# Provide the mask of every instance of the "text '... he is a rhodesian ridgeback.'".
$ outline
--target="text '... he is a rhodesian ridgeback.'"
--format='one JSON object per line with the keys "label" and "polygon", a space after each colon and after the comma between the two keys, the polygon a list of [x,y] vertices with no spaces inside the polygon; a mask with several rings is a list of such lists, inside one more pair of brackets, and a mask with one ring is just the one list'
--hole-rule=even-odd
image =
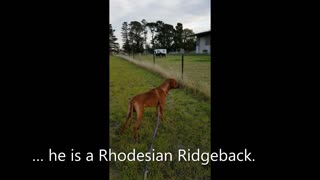
{"label": "text '... he is a rhodesian ridgeback.'", "polygon": [[123,133],[126,127],[128,120],[130,120],[131,125],[133,112],[136,112],[137,115],[137,119],[135,123],[133,128],[134,130],[134,135],[135,141],[137,141],[138,133],[138,128],[141,122],[145,107],[156,107],[156,115],[160,110],[160,116],[162,121],[163,112],[164,110],[165,100],[169,90],[179,88],[179,86],[176,80],[174,79],[168,79],[158,87],[150,90],[150,91],[134,96],[129,103],[127,116],[126,119],[125,123],[122,125],[121,130],[121,134]]}

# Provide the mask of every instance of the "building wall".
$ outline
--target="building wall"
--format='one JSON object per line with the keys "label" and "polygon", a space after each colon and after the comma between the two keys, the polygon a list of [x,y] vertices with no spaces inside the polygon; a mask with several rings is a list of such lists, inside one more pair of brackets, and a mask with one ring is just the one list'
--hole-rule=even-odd
{"label": "building wall", "polygon": [[210,35],[207,35],[203,36],[197,37],[196,49],[196,53],[206,53],[206,52],[210,54],[211,53],[210,50]]}

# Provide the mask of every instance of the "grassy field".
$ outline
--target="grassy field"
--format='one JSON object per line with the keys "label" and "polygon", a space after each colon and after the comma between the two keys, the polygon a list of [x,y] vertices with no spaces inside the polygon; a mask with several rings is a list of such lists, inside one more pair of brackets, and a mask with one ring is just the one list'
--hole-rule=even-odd
{"label": "grassy field", "polygon": [[[210,152],[210,103],[206,100],[195,94],[190,94],[186,89],[176,89],[169,92],[165,106],[164,113],[164,120],[160,124],[157,136],[152,147],[158,152],[171,152],[173,155],[173,161],[161,162],[149,162],[149,170],[148,179],[194,179],[206,177],[210,177],[210,168],[211,164],[204,166],[199,162],[177,162],[177,155],[178,149],[190,149],[194,151],[199,147],[201,151]],[[131,152],[133,148],[140,152],[147,152],[152,138],[156,123],[155,108],[149,108],[145,109],[143,119],[139,129],[140,140],[139,144],[134,142],[133,133],[133,127],[127,128],[123,135],[119,135],[120,124],[125,121],[129,99],[135,95],[149,90],[160,85],[165,80],[154,73],[148,71],[128,62],[118,57],[110,56],[110,121],[109,125],[110,141],[110,148],[115,152]],[[143,175],[146,162],[141,162],[137,161],[133,162],[126,161],[122,162],[117,161],[115,162],[110,162],[110,179],[143,179]]]}
{"label": "grassy field", "polygon": [[[210,67],[211,59],[210,55],[206,55],[186,54],[184,57],[184,73],[183,77],[184,81],[187,81],[192,84],[193,87],[201,88],[201,89],[205,94],[209,95],[210,89]],[[164,70],[172,72],[176,72],[176,78],[181,78],[181,68],[182,70],[181,63],[181,55],[167,55],[167,57],[156,57],[155,62],[157,65],[161,66]],[[140,55],[136,54],[133,59],[139,60],[144,62],[153,63],[153,55]]]}

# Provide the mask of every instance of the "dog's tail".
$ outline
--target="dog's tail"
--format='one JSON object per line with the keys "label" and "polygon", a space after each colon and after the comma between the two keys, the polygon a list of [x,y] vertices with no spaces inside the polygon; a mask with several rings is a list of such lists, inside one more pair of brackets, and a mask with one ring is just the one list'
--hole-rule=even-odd
{"label": "dog's tail", "polygon": [[130,118],[130,122],[133,114],[133,104],[131,101],[128,106],[128,110],[125,123],[123,123],[121,129],[120,133],[122,134],[126,128],[127,123]]}

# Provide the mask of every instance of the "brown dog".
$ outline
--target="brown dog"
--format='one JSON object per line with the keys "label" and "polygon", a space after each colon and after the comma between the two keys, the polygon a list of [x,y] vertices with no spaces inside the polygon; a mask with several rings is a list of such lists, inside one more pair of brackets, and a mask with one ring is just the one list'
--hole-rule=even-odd
{"label": "brown dog", "polygon": [[168,79],[158,87],[151,90],[147,92],[134,96],[129,103],[127,116],[126,119],[125,123],[123,124],[121,130],[122,134],[125,129],[128,121],[130,118],[130,124],[131,124],[133,112],[137,112],[137,119],[134,125],[134,136],[135,140],[137,140],[138,134],[138,128],[142,120],[143,113],[145,107],[156,107],[156,112],[160,111],[160,116],[162,121],[163,110],[164,110],[165,101],[167,94],[170,89],[178,88],[178,84],[175,79]]}

